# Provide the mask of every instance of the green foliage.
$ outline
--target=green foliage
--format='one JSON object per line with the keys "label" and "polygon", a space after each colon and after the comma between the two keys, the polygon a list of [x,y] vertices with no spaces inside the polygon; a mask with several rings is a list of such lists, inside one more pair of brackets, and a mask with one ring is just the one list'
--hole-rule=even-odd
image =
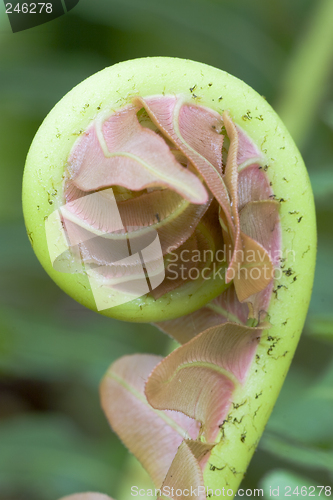
{"label": "green foliage", "polygon": [[333,453],[326,451],[295,444],[291,444],[290,442],[286,441],[280,437],[276,437],[267,433],[266,433],[261,442],[261,448],[281,458],[285,459],[289,462],[303,466],[312,470],[315,469],[323,469],[333,473]]}
{"label": "green foliage", "polygon": [[306,496],[310,495],[314,498],[318,498],[325,495],[325,488],[323,491],[314,481],[310,481],[308,477],[297,475],[285,470],[276,470],[265,475],[260,484],[264,491],[265,498],[271,497],[270,492],[274,493],[276,498],[286,498],[285,494],[298,496],[301,495]]}
{"label": "green foliage", "polygon": [[11,492],[15,483],[15,489],[23,494],[30,493],[32,498],[42,498],[49,500],[62,496],[68,491],[101,490],[108,490],[116,480],[116,470],[108,461],[103,445],[97,444],[84,436],[70,420],[51,413],[47,416],[37,415],[22,415],[3,423],[0,429],[1,450],[0,457],[0,487],[3,492]]}
{"label": "green foliage", "polygon": [[[25,232],[21,211],[21,180],[25,158],[31,141],[45,115],[62,96],[85,77],[118,61],[144,56],[163,55],[183,57],[201,61],[223,69],[244,80],[272,103],[279,103],[280,110],[290,93],[286,85],[290,68],[300,67],[297,58],[306,44],[319,2],[315,0],[239,0],[232,2],[225,0],[106,0],[82,2],[69,14],[45,25],[13,35],[0,5],[0,144],[1,157],[0,208],[0,292],[2,308],[0,314],[0,500],[50,500],[75,491],[93,489],[115,496],[120,482],[127,480],[126,453],[107,425],[98,402],[98,382],[108,365],[119,356],[136,352],[165,353],[168,341],[154,327],[122,323],[104,318],[85,310],[63,294],[43,271],[34,255]],[[304,137],[298,137],[313,185],[318,212],[318,230],[319,236],[317,272],[307,325],[292,367],[260,445],[243,483],[243,488],[275,487],[331,484],[333,479],[333,433],[331,424],[333,412],[332,324],[333,162],[333,110],[332,58],[328,57],[311,110]],[[318,77],[317,58],[305,55],[305,62]],[[301,80],[301,68],[295,78]]]}
{"label": "green foliage", "polygon": [[[333,376],[332,368],[318,380],[308,380],[306,385],[301,386],[295,377],[296,369],[292,372],[287,390],[282,393],[280,400],[275,409],[268,425],[268,430],[272,436],[279,434],[286,439],[295,441],[296,445],[302,443],[316,447],[319,449],[333,447],[333,431],[332,426],[333,398],[332,384]],[[263,438],[262,447],[266,450],[270,451],[271,447]],[[303,372],[299,372],[298,377],[302,376]],[[319,420],[320,425],[313,425]]]}
{"label": "green foliage", "polygon": [[331,200],[333,193],[333,171],[332,166],[328,166],[328,168],[319,170],[311,174],[311,182],[313,189],[314,195],[316,199],[317,206],[320,208],[325,207],[325,206],[329,208],[331,205]]}
{"label": "green foliage", "polygon": [[108,320],[104,318],[91,320],[90,315],[77,308],[79,312],[85,316],[85,322],[82,324],[82,318],[69,328],[68,322],[58,320],[54,318],[50,326],[50,317],[40,314],[36,319],[35,315],[18,313],[13,310],[2,311],[0,318],[3,327],[4,339],[2,351],[4,355],[0,361],[0,370],[12,375],[46,380],[66,380],[71,377],[79,377],[87,383],[96,386],[110,364],[119,357],[139,351],[159,351],[165,343],[165,339],[159,335],[151,325],[143,325],[137,326],[130,323],[124,323],[114,320]]}
{"label": "green foliage", "polygon": [[327,341],[331,343],[333,342],[333,319],[331,315],[325,316],[311,316],[307,324],[307,334],[311,336],[316,339]]}

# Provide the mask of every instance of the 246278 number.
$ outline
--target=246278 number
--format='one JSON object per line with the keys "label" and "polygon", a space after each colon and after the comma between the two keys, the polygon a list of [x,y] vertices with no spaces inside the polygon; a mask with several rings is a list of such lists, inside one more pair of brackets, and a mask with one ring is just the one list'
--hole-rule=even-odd
{"label": "246278 number", "polygon": [[332,490],[333,489],[329,486],[316,486],[318,487],[312,486],[308,487],[304,486],[300,487],[296,487],[293,491],[290,486],[286,486],[285,488],[285,492],[284,496],[286,497],[295,496],[319,496],[323,493],[322,497],[323,496],[331,496]]}
{"label": "246278 number", "polygon": [[47,13],[52,13],[52,3],[23,3],[21,6],[20,3],[17,3],[14,8],[12,3],[6,3],[6,13],[8,14],[17,13],[30,14],[46,12]]}

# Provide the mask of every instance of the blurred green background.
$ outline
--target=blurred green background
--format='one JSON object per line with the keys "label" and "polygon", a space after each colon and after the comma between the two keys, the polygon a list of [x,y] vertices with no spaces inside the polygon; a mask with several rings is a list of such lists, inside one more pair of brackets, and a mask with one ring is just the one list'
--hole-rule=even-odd
{"label": "blurred green background", "polygon": [[0,314],[0,500],[52,500],[77,491],[103,491],[121,500],[130,499],[129,488],[134,482],[131,473],[140,475],[115,435],[111,432],[99,405],[98,383],[110,363],[122,355],[137,352],[165,353],[168,340],[152,326],[127,324],[105,318],[82,308],[57,288],[44,272],[34,255],[24,228],[21,205],[21,182],[26,153],[39,125],[58,100],[75,85],[95,72],[120,61],[143,56],[176,56],[204,62],[225,70],[242,79],[266,98],[281,115],[300,148],[308,168],[316,199],[319,240],[316,279],[307,323],[286,383],[243,483],[246,488],[269,486],[331,485],[333,481],[333,273],[332,269],[333,223],[333,0],[81,0],[77,7],[66,15],[39,27],[12,34],[2,2],[0,6],[0,280],[1,307]]}

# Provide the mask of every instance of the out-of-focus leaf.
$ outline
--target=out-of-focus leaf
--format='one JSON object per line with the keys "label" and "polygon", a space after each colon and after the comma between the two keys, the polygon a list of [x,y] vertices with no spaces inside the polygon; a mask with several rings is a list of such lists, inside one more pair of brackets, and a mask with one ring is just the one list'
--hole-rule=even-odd
{"label": "out-of-focus leaf", "polygon": [[[28,311],[35,314],[37,318],[42,311],[45,315],[52,313],[59,303],[64,300],[66,296],[55,284],[42,268],[31,247],[23,222],[16,224],[8,222],[0,225],[1,238],[0,236],[0,302],[5,307],[13,310]],[[65,314],[66,304],[62,304],[63,308],[62,316]],[[30,238],[33,239],[34,235],[30,233]]]}
{"label": "out-of-focus leaf", "polygon": [[332,198],[333,194],[333,164],[326,169],[318,170],[311,172],[310,178],[312,186],[316,204],[317,206],[326,205],[330,206],[333,210]]}
{"label": "out-of-focus leaf", "polygon": [[0,4],[0,27],[1,31],[10,33],[11,31],[9,20],[7,15],[5,12],[5,6],[2,4]]}
{"label": "out-of-focus leaf", "polygon": [[0,428],[0,489],[10,494],[14,492],[23,492],[34,495],[36,499],[53,500],[74,491],[89,491],[93,490],[110,491],[115,480],[115,471],[103,460],[99,447],[83,436],[71,422],[66,419],[49,414],[47,417],[34,415],[22,416],[11,420],[2,422]]}
{"label": "out-of-focus leaf", "polygon": [[298,395],[291,404],[287,406],[277,405],[268,424],[268,429],[291,439],[297,439],[304,443],[310,444],[323,443],[333,446],[333,429],[332,425],[333,405],[333,389],[318,387],[309,393]]}
{"label": "out-of-focus leaf", "polygon": [[306,324],[306,334],[316,339],[325,341],[333,343],[333,316],[310,316]]}
{"label": "out-of-focus leaf", "polygon": [[[171,0],[167,3],[160,0],[142,0],[138,2],[134,0],[109,0],[94,4],[87,2],[82,3],[76,13],[104,24],[115,25],[127,30],[146,32],[147,28],[151,33],[163,31],[165,39],[177,37],[180,42],[187,43],[188,36],[194,35],[197,40],[206,47],[206,53],[210,59],[215,59],[215,64],[219,67],[219,60],[226,58],[237,59],[241,61],[240,67],[254,69],[257,74],[272,82],[283,64],[283,53],[279,46],[272,40],[269,32],[265,32],[253,23],[249,22],[247,16],[241,15],[226,2],[213,3],[202,0]],[[209,61],[213,65],[214,61]]]}
{"label": "out-of-focus leaf", "polygon": [[325,123],[333,130],[333,102],[328,102],[330,103],[326,103],[322,113],[322,117]]}
{"label": "out-of-focus leaf", "polygon": [[[104,67],[107,62],[102,58],[95,55],[65,54],[53,53],[49,50],[46,58],[41,55],[37,60],[34,58],[28,62],[22,61],[18,64],[13,64],[13,60],[2,64],[0,71],[0,107],[18,118],[35,117],[42,119],[59,100],[76,85],[89,76]],[[26,85],[21,85],[23,80]]]}
{"label": "out-of-focus leaf", "polygon": [[333,413],[333,361],[329,368],[320,379],[313,387],[309,389],[310,396],[319,400],[320,409],[322,412],[322,401],[327,400],[331,405],[331,409],[329,413],[332,417]]}
{"label": "out-of-focus leaf", "polygon": [[287,441],[281,437],[268,432],[266,432],[262,438],[259,447],[263,450],[289,462],[313,470],[325,470],[331,473],[333,472],[333,450],[325,450],[300,444],[296,442]]}
{"label": "out-of-focus leaf", "polygon": [[333,290],[332,281],[333,277],[332,268],[332,258],[333,238],[322,235],[318,243],[318,251],[316,269],[313,292],[310,304],[309,313],[317,316],[320,315],[326,315],[331,313],[333,301]]}
{"label": "out-of-focus leaf", "polygon": [[163,351],[163,347],[167,341],[158,330],[149,325],[138,325],[122,322],[108,318],[100,318],[89,312],[82,311],[83,316],[71,329],[57,321],[56,316],[46,317],[41,315],[37,318],[27,313],[23,314],[13,310],[5,312],[0,310],[0,326],[3,332],[3,342],[0,348],[0,369],[13,375],[52,380],[62,380],[79,375],[81,379],[96,386],[107,368],[116,358],[139,351]]}
{"label": "out-of-focus leaf", "polygon": [[32,249],[23,223],[21,222],[18,224],[4,224],[0,226],[1,239],[0,252],[0,270],[2,277],[4,272],[9,268],[12,272],[21,268],[25,268],[26,272],[32,271],[32,274],[37,274],[47,276],[38,261]]}
{"label": "out-of-focus leaf", "polygon": [[[333,62],[333,33],[332,29],[333,13],[333,3],[329,0],[319,0],[313,3],[308,23],[303,26],[302,36],[297,40],[282,81],[282,95],[278,109],[279,114],[298,145],[303,145],[308,138],[314,125],[314,119],[318,113],[318,109],[326,93],[326,89],[329,84]],[[313,66],[308,64],[309,60],[314,61]]]}
{"label": "out-of-focus leaf", "polygon": [[[0,222],[6,222],[21,219],[22,213],[21,193],[22,189],[22,177],[25,159],[30,143],[37,128],[39,123],[29,116],[24,117],[21,115],[19,120],[11,115],[11,113],[5,111],[1,97],[0,98],[0,106],[1,110],[0,125],[0,149],[1,153],[0,172],[1,177],[0,190]],[[1,246],[6,243],[2,230],[1,232]]]}
{"label": "out-of-focus leaf", "polygon": [[291,496],[310,496],[313,498],[325,497],[325,495],[317,486],[316,481],[312,481],[307,477],[301,476],[287,470],[273,470],[265,475],[260,482],[260,486],[264,491],[264,495],[267,499],[272,497],[277,498],[286,498],[287,494]]}
{"label": "out-of-focus leaf", "polygon": [[281,435],[292,440],[296,440],[305,445],[315,446],[320,445],[326,447],[333,447],[333,429],[332,425],[333,405],[333,363],[322,375],[315,377],[304,371],[299,369],[294,365],[288,375],[287,383],[283,388],[280,396],[269,421],[267,426],[267,430],[272,433]]}

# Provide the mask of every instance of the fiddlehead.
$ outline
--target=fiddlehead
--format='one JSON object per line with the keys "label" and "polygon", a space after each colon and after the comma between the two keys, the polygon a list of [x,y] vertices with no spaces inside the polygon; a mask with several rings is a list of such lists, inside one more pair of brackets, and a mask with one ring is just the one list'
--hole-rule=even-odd
{"label": "fiddlehead", "polygon": [[[188,488],[191,484],[216,489],[227,487],[235,493],[276,399],[294,351],[304,321],[312,283],[315,251],[315,226],[311,189],[301,158],[283,125],[264,100],[243,83],[220,71],[194,62],[160,58],[123,63],[93,76],[66,96],[45,121],[29,153],[24,185],[24,207],[28,227],[35,235],[35,251],[48,272],[64,290],[85,305],[111,316],[132,321],[156,321],[161,329],[172,335],[183,345],[162,361],[152,356],[123,358],[111,367],[102,385],[102,403],[111,424],[148,470],[157,486]],[[160,246],[152,252],[139,258],[135,254],[158,241]],[[129,244],[132,252],[124,262],[119,262]],[[150,287],[144,294],[141,281],[150,278]],[[135,423],[131,429],[126,419],[130,414]],[[303,231],[298,230],[298,219],[304,220]],[[173,263],[177,278],[170,279]],[[163,266],[157,258],[162,253]]]}

